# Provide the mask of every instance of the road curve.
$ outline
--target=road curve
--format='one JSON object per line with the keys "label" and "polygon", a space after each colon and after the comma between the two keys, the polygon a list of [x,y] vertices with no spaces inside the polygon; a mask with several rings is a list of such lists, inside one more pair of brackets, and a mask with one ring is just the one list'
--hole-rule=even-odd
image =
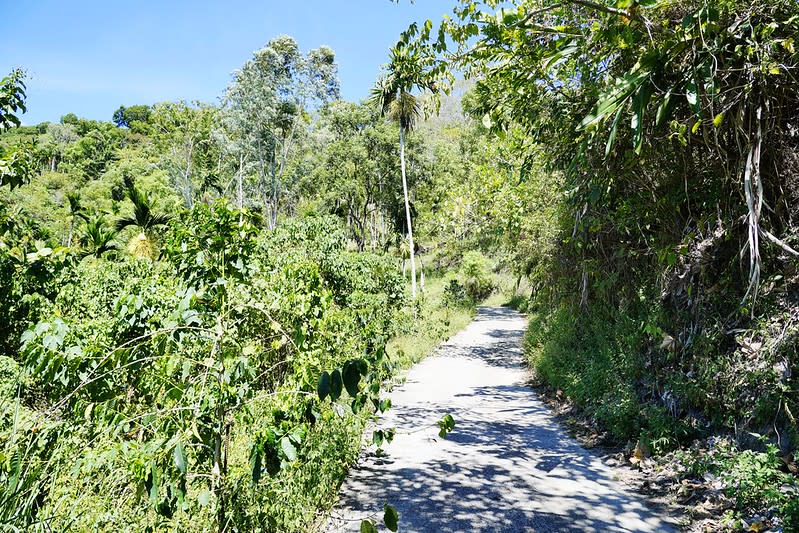
{"label": "road curve", "polygon": [[[505,308],[481,308],[474,322],[409,371],[406,382],[391,393],[393,408],[379,421],[379,427],[396,427],[395,441],[385,447],[385,455],[377,456],[372,448],[365,450],[340,490],[339,501],[324,530],[332,532],[358,532],[362,518],[372,518],[382,532],[382,506],[388,502],[399,511],[399,532],[675,532],[672,520],[649,509],[641,497],[614,479],[614,472],[565,433],[529,385],[520,343],[527,323],[524,316]],[[449,412],[457,422],[454,430],[446,439],[439,438],[435,422]]]}

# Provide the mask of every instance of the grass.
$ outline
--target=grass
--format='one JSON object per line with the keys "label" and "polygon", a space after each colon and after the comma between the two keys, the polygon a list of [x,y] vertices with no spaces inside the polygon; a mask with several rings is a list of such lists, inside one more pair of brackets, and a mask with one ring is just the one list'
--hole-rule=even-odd
{"label": "grass", "polygon": [[476,312],[475,308],[459,307],[448,307],[443,304],[443,296],[446,277],[426,277],[424,290],[418,300],[415,320],[409,315],[407,332],[392,339],[387,346],[387,352],[394,362],[399,364],[400,368],[407,368],[420,361],[433,352],[438,345],[469,324]]}
{"label": "grass", "polygon": [[[409,324],[407,332],[392,339],[387,346],[387,351],[391,358],[403,368],[407,368],[420,361],[433,352],[438,345],[468,325],[476,314],[476,308],[465,306],[448,306],[444,304],[444,288],[453,275],[442,274],[426,276],[424,289],[419,297],[415,322],[409,315]],[[516,278],[505,271],[493,275],[496,288],[487,299],[478,305],[488,307],[512,306],[513,302],[518,299],[525,299],[529,293],[529,286],[525,279],[518,285]]]}

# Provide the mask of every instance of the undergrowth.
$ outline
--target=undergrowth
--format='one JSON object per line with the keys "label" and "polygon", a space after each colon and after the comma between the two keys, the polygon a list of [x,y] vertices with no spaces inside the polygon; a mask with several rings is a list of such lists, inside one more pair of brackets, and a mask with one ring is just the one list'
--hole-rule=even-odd
{"label": "undergrowth", "polygon": [[[733,503],[725,518],[730,527],[755,513],[769,513],[790,532],[799,529],[796,465],[792,458],[797,444],[795,379],[790,372],[796,361],[795,323],[765,304],[771,302],[764,297],[765,311],[734,331],[724,332],[717,325],[697,333],[686,346],[666,333],[668,320],[656,306],[640,304],[621,311],[596,306],[588,312],[563,305],[548,314],[535,306],[535,301],[516,298],[531,309],[529,328],[524,339],[528,361],[541,383],[583,413],[613,444],[638,444],[637,448],[658,457],[673,452],[678,460],[686,465],[684,476],[692,479],[710,475],[721,479],[725,494]],[[695,445],[709,439],[713,444],[709,449]]]}

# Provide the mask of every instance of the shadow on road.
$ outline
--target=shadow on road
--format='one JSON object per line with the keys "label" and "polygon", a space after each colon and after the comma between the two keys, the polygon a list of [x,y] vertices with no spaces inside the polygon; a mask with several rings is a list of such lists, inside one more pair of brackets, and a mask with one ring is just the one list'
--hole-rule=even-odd
{"label": "shadow on road", "polygon": [[[359,520],[370,516],[380,522],[383,503],[389,503],[399,510],[401,532],[516,532],[525,531],[604,532],[673,531],[671,525],[649,510],[639,497],[622,486],[606,466],[566,435],[532,390],[526,386],[520,344],[525,322],[512,310],[481,308],[477,319],[466,330],[452,339],[435,358],[428,359],[411,372],[405,385],[395,392],[394,408],[380,424],[396,426],[399,435],[386,450],[386,457],[364,456],[343,487],[328,531],[358,531]],[[434,422],[447,412],[456,419],[456,428],[445,440],[438,437]]]}

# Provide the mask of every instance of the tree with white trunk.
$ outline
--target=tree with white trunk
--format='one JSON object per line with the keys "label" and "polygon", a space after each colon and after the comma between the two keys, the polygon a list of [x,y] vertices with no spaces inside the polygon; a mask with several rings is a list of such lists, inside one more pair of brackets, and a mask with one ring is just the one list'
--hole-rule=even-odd
{"label": "tree with white trunk", "polygon": [[226,151],[236,167],[236,193],[238,207],[246,207],[245,194],[256,195],[262,200],[269,228],[275,228],[281,203],[287,166],[296,149],[303,122],[307,120],[308,112],[316,107],[339,97],[339,87],[334,52],[324,45],[303,55],[294,39],[288,36],[280,36],[268,42],[266,46],[254,52],[253,57],[234,73],[233,80],[224,94],[220,136],[223,140]]}

